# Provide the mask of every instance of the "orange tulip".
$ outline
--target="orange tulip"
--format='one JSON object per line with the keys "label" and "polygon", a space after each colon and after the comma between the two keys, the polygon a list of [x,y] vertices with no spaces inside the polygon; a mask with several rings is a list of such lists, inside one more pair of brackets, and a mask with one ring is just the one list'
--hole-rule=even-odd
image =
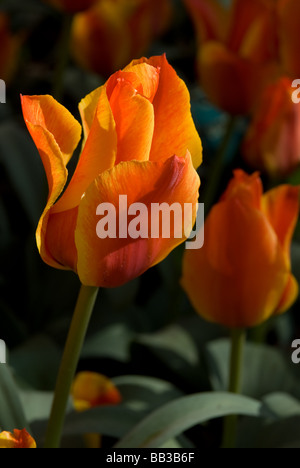
{"label": "orange tulip", "polygon": [[32,437],[28,433],[25,429],[21,430],[14,430],[13,433],[9,432],[4,432],[0,433],[0,448],[26,449],[37,449],[36,443]]}
{"label": "orange tulip", "polygon": [[217,0],[184,0],[187,7],[195,24],[199,42],[199,49],[197,64],[201,84],[212,102],[224,110],[232,114],[249,114],[264,84],[271,74],[273,75],[278,56],[276,27],[277,23],[277,12],[275,8],[276,3],[272,0],[233,0],[232,5],[229,9],[223,8]]}
{"label": "orange tulip", "polygon": [[300,108],[299,104],[295,104],[292,99],[294,91],[290,78],[282,78],[276,82],[270,85],[266,88],[259,102],[252,121],[243,144],[243,153],[248,163],[254,167],[266,171],[272,175],[285,175],[293,170],[300,162]]}
{"label": "orange tulip", "polygon": [[84,411],[94,407],[109,405],[116,405],[120,403],[122,399],[121,395],[110,379],[100,374],[91,372],[82,372],[77,375],[73,384],[72,393],[74,407],[78,411]]}
{"label": "orange tulip", "polygon": [[282,313],[288,309],[296,299],[298,292],[298,285],[291,271],[290,246],[299,211],[299,188],[286,185],[277,187],[263,195],[261,181],[257,172],[250,177],[241,170],[237,170],[225,193],[218,204],[211,211],[205,224],[206,243],[202,249],[194,252],[186,251],[184,258],[182,284],[197,312],[206,319],[228,327],[237,328],[252,327],[260,324],[273,315]]}
{"label": "orange tulip", "polygon": [[191,231],[195,220],[200,180],[196,171],[202,160],[202,145],[191,116],[189,91],[164,56],[133,61],[128,67],[112,76],[105,85],[84,98],[79,106],[84,128],[83,150],[75,172],[66,190],[59,200],[67,182],[68,175],[66,166],[79,142],[81,133],[81,126],[66,109],[49,96],[22,97],[23,114],[29,131],[38,149],[45,168],[49,186],[49,198],[37,230],[37,244],[43,260],[54,268],[75,270],[84,285],[92,286],[113,287],[121,285],[135,278],[162,260],[177,246],[185,240],[187,236],[166,238],[162,236],[143,238],[113,238],[99,239],[96,234],[96,228],[100,218],[96,215],[98,204],[109,203],[115,207],[117,218],[122,218],[123,212],[119,206],[119,195],[127,195],[128,205],[141,201],[148,208],[154,203],[181,204],[188,203],[193,206],[193,220],[187,221]]}
{"label": "orange tulip", "polygon": [[4,13],[0,13],[0,41],[1,45],[0,64],[0,79],[1,79],[7,82],[11,79],[16,67],[18,55],[21,43],[21,39],[19,36],[13,35],[10,29],[10,22],[8,16]]}
{"label": "orange tulip", "polygon": [[51,4],[55,7],[63,11],[70,13],[77,13],[88,9],[99,0],[44,0]]}
{"label": "orange tulip", "polygon": [[163,33],[168,25],[171,15],[171,5],[170,0],[102,0],[96,4],[94,8],[75,17],[73,30],[72,49],[74,58],[82,67],[95,72],[106,77],[123,67],[130,61],[145,54],[154,39]]}

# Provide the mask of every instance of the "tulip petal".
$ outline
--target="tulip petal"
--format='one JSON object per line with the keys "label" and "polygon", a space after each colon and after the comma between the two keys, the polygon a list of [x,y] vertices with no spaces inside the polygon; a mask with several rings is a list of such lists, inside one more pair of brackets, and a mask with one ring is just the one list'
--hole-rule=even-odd
{"label": "tulip petal", "polygon": [[60,104],[52,97],[47,95],[45,96],[22,96],[22,106],[24,118],[26,123],[29,123],[33,126],[39,126],[52,135],[53,139],[57,144],[62,155],[63,163],[67,165],[75,150],[81,138],[81,126],[67,109]]}
{"label": "tulip petal", "polygon": [[123,72],[119,72],[119,74],[114,74],[117,76],[125,79],[131,82],[132,86],[136,88],[140,94],[141,94],[145,97],[152,103],[156,94],[159,85],[160,73],[160,69],[152,66],[146,63],[139,63],[141,64],[133,65],[131,64],[126,67]]}
{"label": "tulip petal", "polygon": [[116,405],[120,403],[122,398],[120,393],[111,380],[100,374],[92,372],[80,372],[75,378],[72,389],[72,395],[75,408],[78,411],[84,411],[94,407],[109,405]]}
{"label": "tulip petal", "polygon": [[156,68],[160,68],[160,73],[159,86],[153,102],[155,117],[155,124],[153,140],[150,156],[150,161],[157,161],[166,160],[175,154],[179,157],[184,157],[188,150],[191,154],[194,166],[197,170],[202,161],[202,145],[191,114],[190,96],[187,88],[185,84],[178,76],[175,71],[168,62],[165,55],[161,56],[153,57],[148,60],[143,58],[132,62],[131,67],[141,63],[147,63]]}
{"label": "tulip petal", "polygon": [[134,160],[141,161],[145,161],[149,160],[149,156],[152,143],[154,128],[154,110],[152,105],[148,99],[137,93],[131,83],[123,79],[118,79],[116,86],[115,86],[110,99],[110,104],[116,124],[116,129],[118,141],[116,164],[126,161]]}
{"label": "tulip petal", "polygon": [[81,117],[83,126],[84,134],[84,141],[86,142],[94,120],[96,113],[99,100],[104,88],[100,87],[95,90],[89,94],[83,99],[81,101],[79,105],[79,110]]}
{"label": "tulip petal", "polygon": [[288,310],[289,310],[296,300],[298,296],[299,292],[299,286],[297,281],[295,277],[291,274],[290,275],[287,284],[282,297],[275,313],[275,315],[279,315],[282,314]]}
{"label": "tulip petal", "polygon": [[267,192],[263,197],[263,208],[272,226],[278,237],[279,241],[283,248],[288,264],[290,264],[290,249],[292,238],[296,224],[298,220],[299,208],[299,199],[300,187],[295,187],[288,185],[283,185]]}
{"label": "tulip petal", "polygon": [[[79,205],[81,199],[86,190],[95,178],[100,174],[110,168],[115,164],[117,148],[117,135],[115,122],[106,92],[106,88],[102,86],[98,104],[90,130],[76,169],[74,174],[64,194],[53,209],[53,213],[57,213],[63,211],[72,209]],[[94,96],[89,96],[83,103],[81,109],[84,115],[86,129],[90,124],[92,119],[93,107],[90,103]],[[95,93],[98,95],[99,91]]]}
{"label": "tulip petal", "polygon": [[[190,155],[185,158],[179,158],[175,156],[164,162],[143,162],[131,161],[120,164],[99,176],[86,193],[80,205],[75,239],[78,253],[78,274],[83,284],[107,287],[120,286],[142,274],[149,268],[165,258],[173,249],[184,241],[186,237],[180,230],[180,238],[174,238],[172,227],[169,239],[163,238],[160,232],[157,239],[150,236],[149,227],[151,223],[151,207],[153,203],[165,203],[170,204],[177,203],[181,206],[185,203],[191,203],[193,207],[193,218],[189,222],[190,232],[195,221],[199,184],[199,178],[193,167]],[[124,210],[119,207],[119,195],[127,195],[127,203],[128,207],[135,203],[142,203],[147,210],[143,220],[147,230],[145,238],[132,239],[127,232],[128,224],[133,218],[129,216],[128,222],[123,220]],[[102,203],[111,203],[116,210],[117,220],[117,231],[126,229],[124,239],[117,233],[115,238],[98,239],[96,231],[97,223],[100,219],[96,216],[97,206]]]}
{"label": "tulip petal", "polygon": [[14,429],[13,433],[4,431],[0,433],[0,448],[4,448],[17,449],[15,448],[24,449],[36,449],[36,443],[30,435],[25,429],[21,430]]}
{"label": "tulip petal", "polygon": [[281,246],[273,229],[263,214],[258,210],[243,205],[238,198],[232,198],[216,205],[212,210],[205,224],[206,241],[203,248],[194,252],[186,251],[184,258],[182,284],[196,310],[208,320],[230,327],[250,327],[258,325],[271,316],[279,303],[289,276]]}

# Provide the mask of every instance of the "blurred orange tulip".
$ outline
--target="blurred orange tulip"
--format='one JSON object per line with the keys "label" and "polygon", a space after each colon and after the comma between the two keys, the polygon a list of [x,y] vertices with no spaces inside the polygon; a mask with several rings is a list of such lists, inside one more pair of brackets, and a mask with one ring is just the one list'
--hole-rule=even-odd
{"label": "blurred orange tulip", "polygon": [[84,13],[76,16],[74,20],[72,44],[73,55],[80,66],[106,77],[123,67],[130,61],[147,53],[149,47],[154,39],[163,33],[168,25],[171,15],[171,0],[102,0],[95,5],[95,7]]}
{"label": "blurred orange tulip", "polygon": [[76,13],[81,12],[88,9],[99,0],[45,0],[46,2],[51,4],[55,7],[63,11],[70,13]]}
{"label": "blurred orange tulip", "polygon": [[261,181],[257,173],[249,176],[241,170],[237,170],[225,193],[218,204],[211,211],[205,224],[205,233],[206,239],[204,247],[197,251],[185,251],[182,284],[197,312],[206,319],[228,327],[237,328],[253,327],[260,324],[273,315],[282,313],[290,307],[298,295],[298,284],[291,273],[290,246],[299,211],[299,188],[286,185],[277,187],[263,195]]}
{"label": "blurred orange tulip", "polygon": [[270,85],[266,88],[256,110],[244,141],[242,150],[246,160],[253,167],[266,171],[273,176],[286,175],[298,166],[300,162],[300,108],[299,104],[295,104],[292,99],[292,95],[294,91],[290,78],[281,78],[277,82]]}
{"label": "blurred orange tulip", "polygon": [[36,443],[32,437],[28,433],[25,429],[21,430],[14,430],[13,433],[9,432],[0,432],[0,448],[27,449],[37,449]]}
{"label": "blurred orange tulip", "polygon": [[300,79],[300,67],[299,44],[300,16],[300,2],[293,0],[278,0],[279,8],[279,16],[280,20],[279,25],[280,51],[280,56],[284,72],[289,75],[293,79]]}
{"label": "blurred orange tulip", "polygon": [[16,67],[18,59],[18,55],[21,44],[21,38],[17,35],[13,35],[10,29],[10,22],[8,16],[4,13],[0,13],[0,41],[1,45],[0,64],[0,78],[6,82],[7,82],[11,79]]}
{"label": "blurred orange tulip", "polygon": [[199,51],[197,60],[200,82],[211,101],[224,110],[232,114],[249,114],[264,84],[277,70],[278,47],[277,32],[277,13],[275,9],[276,2],[272,0],[233,0],[230,8],[226,9],[216,0],[184,0],[196,27],[199,43]]}
{"label": "blurred orange tulip", "polygon": [[94,407],[109,405],[116,405],[121,402],[122,398],[120,393],[110,379],[98,373],[90,372],[80,372],[76,377],[72,389],[72,395],[74,406],[77,411],[84,411]]}
{"label": "blurred orange tulip", "polygon": [[191,116],[189,91],[164,56],[133,61],[128,67],[112,76],[105,85],[87,96],[79,105],[84,129],[83,150],[75,172],[63,196],[58,200],[67,182],[68,174],[66,166],[79,142],[81,134],[81,126],[64,107],[49,96],[22,97],[23,114],[29,131],[38,149],[46,171],[49,187],[49,198],[37,230],[37,245],[44,261],[55,268],[77,271],[82,284],[90,286],[115,287],[130,281],[161,261],[176,247],[186,240],[185,234],[180,238],[120,238],[99,239],[96,234],[97,219],[96,212],[100,203],[109,203],[116,208],[117,219],[123,216],[119,206],[119,195],[127,195],[129,205],[139,202],[148,207],[155,203],[179,204],[190,203],[193,207],[193,220],[186,220],[191,231],[196,218],[198,195],[200,181],[196,171],[202,160],[202,145]]}

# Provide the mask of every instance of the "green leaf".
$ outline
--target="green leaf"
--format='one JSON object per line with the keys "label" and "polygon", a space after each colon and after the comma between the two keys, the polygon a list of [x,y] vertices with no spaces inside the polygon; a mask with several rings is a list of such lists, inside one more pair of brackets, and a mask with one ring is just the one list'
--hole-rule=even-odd
{"label": "green leaf", "polygon": [[[173,356],[173,366],[176,368],[183,361],[189,365],[194,366],[199,364],[199,354],[196,346],[190,335],[181,327],[177,325],[173,325],[153,334],[142,334],[137,337],[137,342],[151,348],[160,354],[159,350],[169,351]],[[168,353],[168,359],[171,357]]]}
{"label": "green leaf", "polygon": [[48,419],[50,414],[53,398],[53,392],[42,392],[31,390],[26,391],[22,391],[19,393],[19,397],[25,412],[26,419],[31,423],[31,422],[44,419]]}
{"label": "green leaf", "polygon": [[178,436],[187,430],[197,425],[213,419],[233,414],[238,414],[258,417],[261,415],[262,405],[260,402],[243,396],[226,393],[212,393],[212,392],[183,397],[176,400],[160,408],[146,418],[116,445],[116,448],[159,448],[168,440]]}
{"label": "green leaf", "polygon": [[[300,383],[290,371],[285,360],[279,351],[271,347],[252,343],[247,343],[245,347],[242,380],[242,394],[256,398],[260,398],[268,394],[276,392],[282,392],[294,394],[297,397],[300,393]],[[215,391],[222,391],[228,389],[229,373],[230,345],[229,340],[221,339],[208,344],[207,347],[207,360],[211,383]]]}
{"label": "green leaf", "polygon": [[32,387],[39,390],[51,390],[54,388],[61,357],[61,353],[58,347],[48,338],[45,336],[41,335],[33,338],[19,347],[13,350],[10,355],[10,363],[17,373],[18,377],[23,378],[26,383]]}
{"label": "green leaf", "polygon": [[0,428],[4,431],[12,431],[15,429],[21,429],[27,428],[29,431],[28,423],[25,416],[22,405],[19,398],[17,386],[9,366],[5,364],[0,364]]}
{"label": "green leaf", "polygon": [[175,399],[182,395],[182,393],[170,383],[156,378],[139,376],[124,376],[113,379],[114,384],[118,387],[122,395],[123,403],[132,408],[141,409],[155,408]]}
{"label": "green leaf", "polygon": [[87,338],[87,339],[82,352],[82,357],[87,358],[105,357],[114,359],[123,362],[128,362],[130,358],[130,347],[133,340],[134,334],[125,324],[114,324],[95,334]]}
{"label": "green leaf", "polygon": [[117,406],[93,408],[93,409],[80,413],[73,412],[67,416],[63,432],[64,436],[73,436],[82,435],[88,433],[96,433],[119,439],[131,430],[145,415],[145,413],[132,410],[127,407],[122,405]]}
{"label": "green leaf", "polygon": [[279,418],[286,418],[294,416],[300,416],[300,402],[289,394],[283,393],[278,392],[265,396],[262,400],[266,408],[274,418],[278,419]]}

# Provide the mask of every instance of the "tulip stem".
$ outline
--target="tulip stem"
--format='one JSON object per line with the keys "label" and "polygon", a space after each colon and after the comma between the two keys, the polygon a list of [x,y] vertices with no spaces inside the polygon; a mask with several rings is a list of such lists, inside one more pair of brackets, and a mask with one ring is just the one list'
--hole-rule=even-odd
{"label": "tulip stem", "polygon": [[46,434],[45,444],[45,448],[59,448],[60,444],[67,405],[80,356],[85,337],[96,300],[98,292],[98,288],[85,286],[82,286],[79,295],[64,351],[58,376],[51,413]]}
{"label": "tulip stem", "polygon": [[63,21],[61,37],[58,46],[57,57],[57,61],[54,73],[52,94],[55,99],[59,101],[63,98],[64,83],[64,78],[66,69],[68,64],[70,51],[70,44],[71,36],[73,21],[73,14],[65,14]]}
{"label": "tulip stem", "polygon": [[205,208],[205,213],[208,214],[213,204],[216,200],[216,197],[219,189],[222,176],[225,166],[225,159],[228,148],[235,130],[237,121],[237,117],[230,117],[225,130],[224,134],[223,139],[217,152],[213,165],[209,179],[209,183],[206,185],[206,189],[204,194],[203,201]]}
{"label": "tulip stem", "polygon": [[[229,389],[230,393],[238,394],[241,392],[242,372],[243,355],[244,347],[246,339],[246,329],[233,329],[231,339],[231,351],[230,366]],[[225,418],[224,427],[223,441],[222,448],[235,448],[236,446],[238,415],[231,415]]]}

